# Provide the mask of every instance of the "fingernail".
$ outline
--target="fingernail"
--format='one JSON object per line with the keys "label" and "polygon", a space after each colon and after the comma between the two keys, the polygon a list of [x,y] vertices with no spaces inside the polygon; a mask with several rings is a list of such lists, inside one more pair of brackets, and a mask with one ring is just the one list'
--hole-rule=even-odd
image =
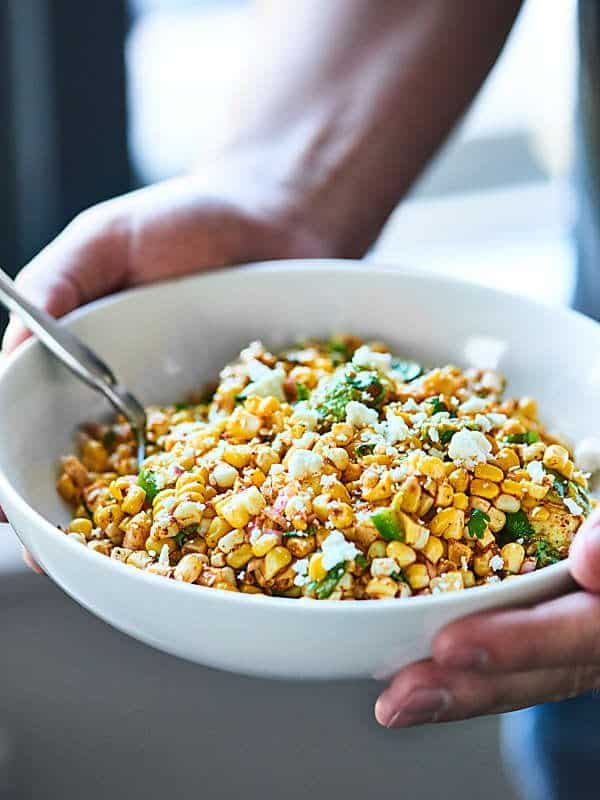
{"label": "fingernail", "polygon": [[399,708],[383,709],[377,709],[377,719],[387,728],[404,727],[437,721],[440,715],[450,706],[451,694],[445,689],[415,689]]}
{"label": "fingernail", "polygon": [[451,669],[464,670],[478,670],[486,668],[490,661],[488,653],[483,648],[475,647],[463,647],[457,648],[450,648],[442,653],[441,657],[436,659],[440,664]]}

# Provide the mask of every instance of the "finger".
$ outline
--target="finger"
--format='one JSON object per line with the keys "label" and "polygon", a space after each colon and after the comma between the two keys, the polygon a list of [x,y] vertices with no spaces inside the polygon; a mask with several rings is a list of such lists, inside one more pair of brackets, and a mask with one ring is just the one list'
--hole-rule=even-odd
{"label": "finger", "polygon": [[570,568],[575,580],[586,589],[600,594],[600,508],[587,520],[577,534],[572,544],[569,555]]}
{"label": "finger", "polygon": [[599,670],[597,666],[568,667],[492,676],[471,672],[442,669],[432,661],[425,661],[410,666],[401,671],[379,698],[375,707],[375,714],[379,723],[386,727],[405,727],[433,722],[454,721],[487,714],[500,713],[546,702],[551,702],[574,696],[597,686],[599,682]]}
{"label": "finger", "polygon": [[[110,217],[102,211],[92,210],[79,218],[27,265],[19,274],[16,280],[18,288],[31,302],[47,311],[54,317],[59,317],[87,302],[117,289],[124,283],[127,266],[127,236],[123,225],[115,218]],[[26,329],[16,318],[12,317],[4,337],[2,348],[4,353],[9,353],[29,335]]]}
{"label": "finger", "polygon": [[45,574],[38,564],[34,561],[30,554],[27,550],[23,549],[22,552],[23,559],[27,566],[31,568],[34,572],[41,575]]}
{"label": "finger", "polygon": [[437,636],[432,647],[433,659],[441,667],[449,669],[477,670],[490,673],[499,673],[595,663],[600,665],[600,596],[582,592],[577,592],[528,608],[484,613],[461,619],[446,626]]}

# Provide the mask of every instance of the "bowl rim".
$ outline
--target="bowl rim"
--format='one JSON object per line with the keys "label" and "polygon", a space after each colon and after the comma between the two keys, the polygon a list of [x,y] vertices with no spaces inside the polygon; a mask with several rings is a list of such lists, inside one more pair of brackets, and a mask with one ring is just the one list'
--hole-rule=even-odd
{"label": "bowl rim", "polygon": [[[14,487],[5,471],[0,467],[0,495],[9,498],[9,503],[15,506],[32,527],[51,537],[58,548],[72,548],[84,558],[96,559],[96,566],[103,571],[120,570],[132,580],[146,582],[153,586],[163,586],[165,591],[193,593],[189,596],[244,605],[249,608],[256,605],[278,610],[295,607],[297,613],[329,613],[335,608],[337,614],[409,613],[410,608],[434,611],[438,605],[446,607],[465,603],[469,597],[470,613],[476,613],[479,597],[504,597],[508,600],[525,581],[532,593],[547,583],[549,590],[570,576],[569,558],[514,579],[470,588],[464,591],[415,596],[402,603],[397,598],[383,599],[372,602],[361,600],[315,600],[308,598],[290,598],[248,594],[223,590],[172,580],[136,569],[87,548],[63,535],[58,535],[60,530],[26,502]],[[316,258],[254,262],[130,288],[93,301],[63,316],[60,321],[68,326],[109,306],[127,303],[146,294],[155,293],[168,286],[198,282],[216,277],[245,276],[252,272],[262,274],[272,272],[291,275],[304,271],[333,272],[341,275],[356,274],[358,267],[365,267],[365,273],[411,279],[435,285],[438,290],[445,286],[471,290],[488,296],[489,300],[501,298],[509,302],[546,309],[573,318],[590,329],[597,328],[599,323],[570,308],[551,307],[530,298],[512,292],[479,285],[459,277],[442,276],[430,271],[402,266],[379,265],[375,262],[347,259],[320,259]],[[31,350],[43,346],[31,337],[0,362],[0,382],[10,379],[10,374],[17,363]],[[21,533],[12,528],[22,543]],[[61,588],[70,592],[60,581]]]}

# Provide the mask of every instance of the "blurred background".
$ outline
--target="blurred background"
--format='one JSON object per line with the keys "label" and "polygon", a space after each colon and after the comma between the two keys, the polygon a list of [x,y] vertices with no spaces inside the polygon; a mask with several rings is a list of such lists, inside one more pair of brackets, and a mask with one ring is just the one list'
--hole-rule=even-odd
{"label": "blurred background", "polygon": [[[370,714],[375,685],[298,686],[242,679],[191,666],[127,640],[77,607],[46,580],[24,572],[15,540],[2,528],[0,538],[0,796],[12,800],[31,798],[181,797],[197,790],[212,798],[269,796],[275,789],[291,800],[311,792],[317,797],[396,793],[399,786],[416,798],[464,798],[467,784],[484,786],[488,800],[513,798],[502,769],[496,719],[390,735],[377,729]],[[64,0],[4,0],[0,7],[0,212],[3,222],[0,263],[14,274],[80,210],[124,191],[192,169],[219,139],[227,124],[236,77],[253,50],[247,35],[249,15],[266,14],[274,0],[107,0],[95,4]],[[370,259],[451,273],[494,286],[509,288],[553,304],[568,303],[572,292],[574,252],[571,241],[572,122],[576,79],[575,0],[528,0],[503,54],[469,113],[386,227]]]}

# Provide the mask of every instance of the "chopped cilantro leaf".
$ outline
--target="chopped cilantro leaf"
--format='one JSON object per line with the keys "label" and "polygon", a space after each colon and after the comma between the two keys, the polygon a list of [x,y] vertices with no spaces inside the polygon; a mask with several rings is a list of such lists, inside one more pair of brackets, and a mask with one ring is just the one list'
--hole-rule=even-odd
{"label": "chopped cilantro leaf", "polygon": [[156,475],[147,469],[142,469],[139,474],[138,479],[138,485],[146,492],[146,499],[150,502],[152,502],[160,491],[157,482]]}
{"label": "chopped cilantro leaf", "polygon": [[521,538],[527,541],[533,537],[535,533],[525,512],[522,509],[514,513],[506,512],[506,523],[501,532],[501,537],[504,542],[511,542]]}
{"label": "chopped cilantro leaf", "polygon": [[391,367],[392,372],[396,373],[403,382],[409,382],[416,379],[418,377],[423,373],[422,367],[416,362],[400,360],[395,358],[392,362]]}
{"label": "chopped cilantro leaf", "polygon": [[561,558],[557,550],[551,547],[547,541],[543,540],[536,541],[536,548],[535,555],[537,562],[537,566],[541,567],[556,563],[561,560]]}
{"label": "chopped cilantro leaf", "polygon": [[441,444],[448,444],[454,435],[458,431],[449,428],[439,431],[439,436]]}
{"label": "chopped cilantro leaf", "polygon": [[181,548],[186,537],[192,537],[197,535],[198,531],[198,525],[191,525],[181,530],[174,538],[174,540],[180,548]]}
{"label": "chopped cilantro leaf", "polygon": [[375,446],[375,442],[368,442],[366,443],[361,443],[356,446],[356,454],[360,457],[362,457],[373,453]]}
{"label": "chopped cilantro leaf", "polygon": [[524,433],[519,433],[511,434],[506,437],[506,442],[513,444],[532,444],[539,441],[539,435],[534,431],[528,431]]}
{"label": "chopped cilantro leaf", "polygon": [[304,401],[309,399],[310,395],[310,391],[303,383],[296,382],[295,386],[296,388],[296,401]]}
{"label": "chopped cilantro leaf", "polygon": [[469,535],[474,538],[481,539],[490,520],[489,516],[484,512],[479,509],[474,508],[471,512],[467,526]]}
{"label": "chopped cilantro leaf", "polygon": [[400,567],[399,569],[391,573],[390,576],[392,579],[398,582],[402,582],[409,583],[404,572]]}
{"label": "chopped cilantro leaf", "polygon": [[189,404],[185,403],[176,403],[174,406],[175,411],[177,411],[177,412],[189,409]]}
{"label": "chopped cilantro leaf", "polygon": [[432,415],[443,412],[448,412],[448,408],[444,402],[442,402],[438,396],[427,399],[428,403],[432,404]]}
{"label": "chopped cilantro leaf", "polygon": [[368,564],[367,560],[364,555],[361,553],[356,556],[354,560],[357,566],[361,569],[366,569]]}

